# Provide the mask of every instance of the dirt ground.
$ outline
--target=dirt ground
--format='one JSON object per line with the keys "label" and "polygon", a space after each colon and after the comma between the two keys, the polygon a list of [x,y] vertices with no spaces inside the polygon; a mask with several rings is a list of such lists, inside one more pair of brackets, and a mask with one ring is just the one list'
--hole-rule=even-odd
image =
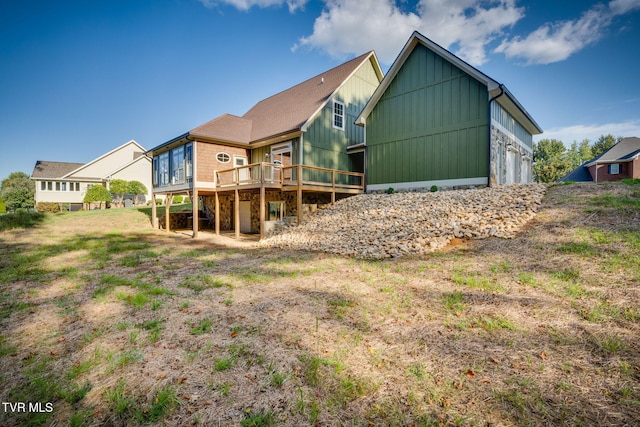
{"label": "dirt ground", "polygon": [[259,248],[250,240],[240,241],[204,233],[196,240],[181,232],[169,233],[150,229],[148,217],[134,209],[56,214],[34,229],[0,232],[0,401],[5,402],[41,402],[44,409],[18,412],[0,408],[0,425],[163,425],[324,426],[347,425],[404,426],[459,425],[481,426],[542,425],[639,425],[640,410],[640,186],[620,184],[574,184],[549,188],[539,212],[514,239],[454,240],[446,249],[424,256],[369,261],[320,253]]}

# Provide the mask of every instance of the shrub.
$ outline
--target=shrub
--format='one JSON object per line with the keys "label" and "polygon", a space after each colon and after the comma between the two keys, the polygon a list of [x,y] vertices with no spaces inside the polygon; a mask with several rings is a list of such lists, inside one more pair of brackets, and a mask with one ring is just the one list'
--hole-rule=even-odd
{"label": "shrub", "polygon": [[37,212],[29,212],[25,210],[20,209],[15,213],[11,213],[0,216],[0,231],[9,229],[22,228],[28,228],[33,226],[44,219],[44,214]]}
{"label": "shrub", "polygon": [[179,204],[183,203],[183,196],[177,195],[179,196],[174,196],[173,201],[175,204]]}
{"label": "shrub", "polygon": [[432,185],[430,188],[430,192],[436,192],[438,191],[438,187],[436,185]]}
{"label": "shrub", "polygon": [[395,192],[394,188],[390,187],[386,190],[387,195],[388,194],[393,194]]}
{"label": "shrub", "polygon": [[60,208],[58,203],[50,202],[40,202],[36,205],[35,209],[36,211],[41,212],[52,213],[56,213],[60,211]]}

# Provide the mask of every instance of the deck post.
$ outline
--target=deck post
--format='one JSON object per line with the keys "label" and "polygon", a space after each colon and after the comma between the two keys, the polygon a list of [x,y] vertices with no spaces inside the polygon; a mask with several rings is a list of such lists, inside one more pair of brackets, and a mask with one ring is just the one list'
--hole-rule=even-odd
{"label": "deck post", "polygon": [[264,162],[260,164],[260,180],[261,184],[260,191],[260,203],[259,207],[260,223],[260,239],[263,240],[265,233],[265,200],[266,196],[265,181],[265,164]]}
{"label": "deck post", "polygon": [[199,220],[199,209],[198,190],[194,187],[192,194],[192,199],[191,197],[192,205],[192,212],[193,222],[192,226],[193,232],[192,238],[198,238]]}
{"label": "deck post", "polygon": [[236,239],[239,239],[240,235],[240,211],[239,213],[240,207],[239,192],[237,188],[235,190],[234,211],[234,221],[235,235]]}
{"label": "deck post", "polygon": [[166,195],[165,208],[165,232],[169,232],[170,230],[170,208],[172,201],[173,196],[170,193]]}
{"label": "deck post", "polygon": [[300,226],[302,223],[302,165],[298,165],[297,168],[297,222],[297,226]]}
{"label": "deck post", "polygon": [[216,235],[220,235],[220,206],[219,195],[216,189],[215,196],[215,233]]}
{"label": "deck post", "polygon": [[152,227],[155,229],[159,228],[158,227],[157,211],[156,200],[156,195],[154,192],[152,195]]}
{"label": "deck post", "polygon": [[332,184],[331,201],[331,205],[334,205],[335,203],[335,170],[332,170],[331,174],[332,178]]}

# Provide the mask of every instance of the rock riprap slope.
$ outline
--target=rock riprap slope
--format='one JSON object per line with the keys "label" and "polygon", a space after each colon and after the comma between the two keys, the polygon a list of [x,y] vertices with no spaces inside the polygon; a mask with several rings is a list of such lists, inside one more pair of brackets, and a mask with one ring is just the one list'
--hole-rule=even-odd
{"label": "rock riprap slope", "polygon": [[541,203],[546,187],[540,184],[514,184],[478,189],[444,191],[425,193],[365,194],[344,199],[312,216],[300,227],[292,226],[279,229],[275,234],[261,241],[262,246],[325,252],[364,258],[383,258],[414,254],[424,254],[445,247],[453,238],[480,239],[489,237],[512,238],[525,223],[532,219]]}

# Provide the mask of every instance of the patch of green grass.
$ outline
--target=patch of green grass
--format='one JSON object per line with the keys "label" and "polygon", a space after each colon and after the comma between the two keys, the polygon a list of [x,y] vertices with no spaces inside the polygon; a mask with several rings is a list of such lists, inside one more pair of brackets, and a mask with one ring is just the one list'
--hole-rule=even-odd
{"label": "patch of green grass", "polygon": [[135,267],[140,265],[148,259],[154,258],[158,258],[159,254],[153,251],[149,250],[137,250],[135,253],[127,254],[123,256],[120,260],[119,265],[125,267]]}
{"label": "patch of green grass", "polygon": [[146,321],[139,325],[141,328],[150,332],[149,340],[152,344],[157,342],[161,333],[164,328],[164,319],[154,319],[152,320]]}
{"label": "patch of green grass", "polygon": [[519,327],[509,320],[503,317],[493,317],[483,316],[479,318],[474,320],[473,324],[482,328],[489,332],[500,330],[504,330],[517,331],[521,329]]}
{"label": "patch of green grass", "polygon": [[0,231],[11,229],[26,228],[31,228],[41,223],[45,220],[46,216],[44,213],[34,212],[30,212],[20,209],[13,213],[8,213],[0,216]]}
{"label": "patch of green grass", "polygon": [[211,331],[212,322],[210,318],[205,318],[200,321],[197,326],[193,327],[190,332],[193,335],[201,335],[207,333]]}
{"label": "patch of green grass", "polygon": [[144,409],[136,414],[139,421],[146,422],[156,422],[165,417],[167,413],[171,411],[175,407],[179,405],[179,401],[174,388],[169,386],[164,386],[157,391],[151,400],[150,404],[143,408]]}
{"label": "patch of green grass", "polygon": [[479,289],[485,292],[495,292],[502,291],[503,287],[498,283],[496,279],[484,277],[476,273],[466,274],[455,272],[452,276],[452,281],[457,284],[476,289]]}
{"label": "patch of green grass", "polygon": [[122,352],[111,358],[111,363],[114,368],[123,368],[127,365],[136,363],[144,358],[144,354],[139,351],[135,349],[131,349]]}
{"label": "patch of green grass", "polygon": [[608,335],[603,337],[596,340],[598,346],[610,353],[614,353],[622,351],[626,349],[627,347],[623,340],[616,336]]}
{"label": "patch of green grass", "polygon": [[561,245],[558,247],[558,251],[563,253],[567,253],[579,255],[583,257],[591,257],[596,256],[597,252],[595,247],[589,243],[583,242],[570,242]]}
{"label": "patch of green grass", "polygon": [[592,199],[592,202],[594,205],[608,208],[616,210],[640,209],[640,197],[636,197],[621,195],[606,194],[601,196],[597,196]]}
{"label": "patch of green grass", "polygon": [[150,301],[149,297],[146,292],[139,292],[132,295],[132,294],[121,292],[116,295],[118,299],[127,303],[131,305],[135,308],[141,308],[145,305]]}
{"label": "patch of green grass", "polygon": [[567,268],[569,269],[564,269],[557,271],[552,274],[552,277],[567,282],[576,282],[580,277],[580,271],[572,268]]}
{"label": "patch of green grass", "polygon": [[186,276],[183,282],[177,286],[187,288],[193,290],[197,294],[201,292],[206,289],[213,288],[219,288],[224,287],[233,288],[232,284],[218,277],[210,275],[203,274],[199,274],[194,276]]}
{"label": "patch of green grass", "polygon": [[408,367],[406,373],[418,380],[424,380],[427,376],[427,372],[425,368],[422,364],[413,364]]}
{"label": "patch of green grass", "polygon": [[265,427],[275,425],[276,421],[276,415],[272,409],[265,410],[261,410],[257,412],[254,412],[249,409],[247,409],[244,414],[245,418],[239,423],[243,427]]}
{"label": "patch of green grass", "polygon": [[0,357],[13,354],[16,352],[17,348],[13,345],[9,343],[5,342],[5,337],[1,336],[0,336]]}
{"label": "patch of green grass", "polygon": [[528,272],[520,272],[518,275],[518,279],[522,284],[527,286],[536,287],[537,283],[533,274]]}
{"label": "patch of green grass", "polygon": [[464,310],[465,306],[464,299],[462,292],[455,291],[453,292],[444,294],[443,301],[445,308],[449,311],[453,313],[458,313]]}
{"label": "patch of green grass", "polygon": [[81,385],[77,383],[73,383],[66,389],[61,393],[61,397],[74,406],[76,404],[84,398],[92,388],[91,384],[87,381]]}
{"label": "patch of green grass", "polygon": [[220,358],[216,358],[214,359],[214,363],[212,369],[214,372],[218,372],[227,370],[231,368],[235,363],[237,359],[233,356],[231,355],[226,357]]}

